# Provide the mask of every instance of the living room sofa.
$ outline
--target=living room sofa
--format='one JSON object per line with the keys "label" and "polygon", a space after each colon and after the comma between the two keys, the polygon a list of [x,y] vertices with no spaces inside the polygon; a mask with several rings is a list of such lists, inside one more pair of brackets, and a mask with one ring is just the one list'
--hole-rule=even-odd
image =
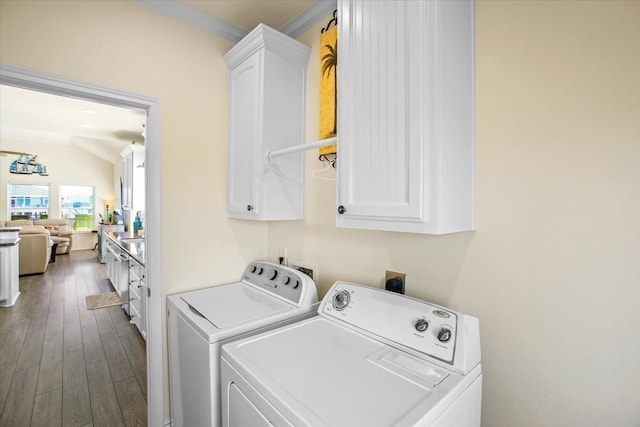
{"label": "living room sofa", "polygon": [[42,219],[38,220],[19,220],[5,221],[4,226],[18,226],[22,227],[31,226],[42,226],[49,231],[51,241],[58,244],[56,250],[56,255],[68,254],[72,250],[73,242],[73,230],[70,221],[66,219]]}
{"label": "living room sofa", "polygon": [[[53,243],[50,237],[49,231],[42,226],[28,225],[17,225],[20,227],[19,236],[19,275],[38,274],[46,271],[51,255],[51,248]],[[15,226],[14,221],[7,221],[4,225],[9,226]],[[4,226],[3,225],[0,221],[0,226]]]}

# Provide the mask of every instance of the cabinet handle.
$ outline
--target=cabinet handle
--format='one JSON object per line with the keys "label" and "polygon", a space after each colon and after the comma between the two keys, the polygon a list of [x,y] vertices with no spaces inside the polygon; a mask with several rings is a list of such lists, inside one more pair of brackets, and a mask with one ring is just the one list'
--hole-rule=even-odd
{"label": "cabinet handle", "polygon": [[251,211],[253,210],[253,206],[251,205],[247,205],[247,211]]}
{"label": "cabinet handle", "polygon": [[341,215],[345,213],[346,211],[345,207],[343,205],[339,205],[337,210],[339,215],[340,213]]}

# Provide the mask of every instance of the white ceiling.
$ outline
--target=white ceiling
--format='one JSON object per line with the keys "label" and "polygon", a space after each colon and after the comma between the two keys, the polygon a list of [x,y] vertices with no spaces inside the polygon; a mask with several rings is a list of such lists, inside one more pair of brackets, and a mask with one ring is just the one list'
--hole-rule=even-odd
{"label": "white ceiling", "polygon": [[[0,85],[0,137],[2,141],[50,143],[65,146],[74,145],[110,162],[119,160],[119,152],[132,142],[143,143],[144,139],[142,135],[146,121],[145,112],[132,110],[101,104],[4,85]],[[11,151],[20,151],[12,145]],[[7,149],[6,144],[2,144],[1,149]]]}
{"label": "white ceiling", "polygon": [[[134,141],[141,143],[145,141],[141,134],[146,119],[144,111],[135,111],[71,98],[31,91],[0,84],[0,140],[10,140],[18,142],[37,142],[76,146],[113,163],[118,161],[120,151],[127,145]],[[184,4],[228,23],[249,31],[261,22],[277,30],[312,5],[315,0],[182,0]]]}

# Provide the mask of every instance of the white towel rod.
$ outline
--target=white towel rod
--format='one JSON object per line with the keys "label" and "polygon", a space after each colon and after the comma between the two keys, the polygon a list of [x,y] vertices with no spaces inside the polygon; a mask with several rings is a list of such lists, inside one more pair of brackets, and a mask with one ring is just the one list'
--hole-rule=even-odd
{"label": "white towel rod", "polygon": [[267,158],[269,161],[276,157],[288,154],[293,153],[299,152],[330,145],[337,143],[337,137],[333,137],[326,139],[322,140],[311,143],[307,143],[299,145],[278,150],[275,150],[267,152]]}

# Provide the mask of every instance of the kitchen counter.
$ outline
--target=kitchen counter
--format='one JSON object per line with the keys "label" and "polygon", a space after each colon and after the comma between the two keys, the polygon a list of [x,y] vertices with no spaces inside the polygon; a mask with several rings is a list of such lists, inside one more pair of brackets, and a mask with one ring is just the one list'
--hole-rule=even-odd
{"label": "kitchen counter", "polygon": [[20,241],[19,234],[21,227],[0,227],[0,246],[11,246],[16,245]]}
{"label": "kitchen counter", "polygon": [[145,267],[145,241],[144,237],[134,237],[132,232],[109,232],[105,235],[109,238],[125,251],[132,257]]}

